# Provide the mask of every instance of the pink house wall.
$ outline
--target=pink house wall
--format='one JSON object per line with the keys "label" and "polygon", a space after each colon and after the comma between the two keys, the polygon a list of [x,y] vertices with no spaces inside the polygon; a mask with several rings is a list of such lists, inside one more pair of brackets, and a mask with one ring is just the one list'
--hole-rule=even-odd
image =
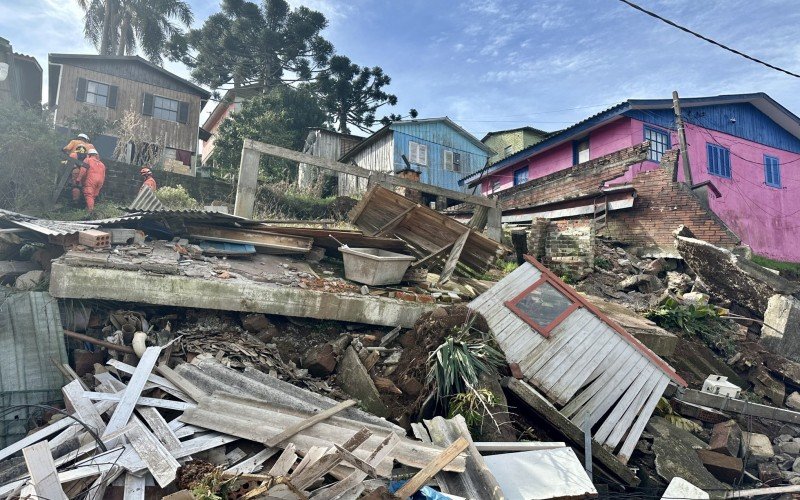
{"label": "pink house wall", "polygon": [[[779,260],[800,262],[800,173],[800,154],[788,152],[687,123],[686,129],[689,157],[694,184],[710,179],[722,195],[719,199],[710,195],[709,206],[737,236],[757,254]],[[642,142],[644,138],[643,121],[622,117],[590,133],[590,160]],[[532,180],[572,166],[572,143],[568,141],[527,160],[528,179]],[[706,143],[718,144],[729,149],[732,178],[728,179],[708,174]],[[765,182],[764,155],[776,156],[780,161],[781,188],[767,186]],[[519,163],[493,175],[482,183],[482,194],[491,194],[491,180],[500,177],[502,190],[513,186],[513,172],[520,167]],[[625,175],[608,184],[628,184],[639,172],[656,169],[659,165],[651,160],[632,166]],[[675,131],[669,131],[672,145],[676,149],[678,142]],[[682,169],[679,164],[679,180],[683,180]]]}

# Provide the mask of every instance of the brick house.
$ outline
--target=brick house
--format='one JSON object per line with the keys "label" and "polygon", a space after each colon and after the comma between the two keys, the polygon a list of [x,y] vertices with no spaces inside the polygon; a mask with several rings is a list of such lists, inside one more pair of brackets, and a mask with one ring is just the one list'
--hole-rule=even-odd
{"label": "brick house", "polygon": [[[479,186],[483,194],[499,194],[504,206],[504,222],[525,222],[539,216],[554,220],[609,214],[609,231],[614,232],[612,220],[627,221],[616,228],[619,238],[641,247],[673,252],[670,231],[685,223],[700,237],[730,247],[739,241],[750,246],[756,254],[787,261],[800,261],[800,237],[794,227],[800,210],[800,178],[793,173],[800,158],[800,119],[764,93],[681,99],[691,176],[691,185],[685,185],[682,162],[677,163],[677,184],[671,177],[673,169],[662,160],[675,158],[667,153],[678,145],[671,99],[653,100],[628,100],[550,136],[546,139],[462,179],[466,186]],[[519,194],[540,185],[558,186],[558,179],[564,179],[551,195],[523,196]],[[621,156],[630,155],[645,141],[644,158],[632,162],[623,160]],[[578,178],[589,183],[586,189],[579,188]]]}
{"label": "brick house", "polygon": [[[159,150],[163,168],[193,174],[199,142],[199,116],[201,108],[210,97],[210,92],[153,64],[138,56],[118,56],[75,54],[49,54],[49,105],[53,109],[56,128],[68,133],[70,120],[82,110],[90,109],[96,112],[98,116],[111,122],[117,121],[130,111],[140,117],[145,131],[147,148]],[[143,154],[132,143],[118,149],[118,138],[110,131],[91,139],[101,156],[136,164]]]}

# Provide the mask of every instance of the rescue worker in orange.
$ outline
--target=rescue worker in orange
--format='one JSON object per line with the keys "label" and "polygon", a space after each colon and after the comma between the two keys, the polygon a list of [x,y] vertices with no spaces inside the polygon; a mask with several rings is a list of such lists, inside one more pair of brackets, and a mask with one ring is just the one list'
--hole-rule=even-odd
{"label": "rescue worker in orange", "polygon": [[[80,165],[74,164],[71,174],[72,199],[73,203],[78,203],[82,194],[81,189],[84,178],[86,174],[87,168],[85,164]],[[79,144],[69,156],[74,159],[82,163],[83,163],[87,156],[87,149],[83,144]]]}
{"label": "rescue worker in orange", "polygon": [[84,163],[87,165],[86,173],[82,181],[83,193],[86,203],[87,210],[90,215],[93,213],[95,200],[99,195],[105,180],[106,168],[102,161],[100,160],[96,149],[91,149],[87,151],[88,156]]}
{"label": "rescue worker in orange", "polygon": [[140,190],[147,188],[154,192],[157,190],[157,185],[150,168],[145,167],[140,170],[140,174],[143,179],[143,183]]}
{"label": "rescue worker in orange", "polygon": [[77,147],[82,145],[86,151],[95,148],[90,142],[89,138],[86,134],[80,133],[66,145],[62,150],[66,153],[71,155],[75,151]]}

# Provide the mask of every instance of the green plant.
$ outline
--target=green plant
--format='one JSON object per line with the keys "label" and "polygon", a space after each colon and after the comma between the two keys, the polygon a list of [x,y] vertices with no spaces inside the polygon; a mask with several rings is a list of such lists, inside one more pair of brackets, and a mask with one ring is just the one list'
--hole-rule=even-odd
{"label": "green plant", "polygon": [[173,209],[198,209],[202,207],[197,200],[193,198],[183,186],[179,184],[175,187],[167,186],[162,187],[157,190],[156,195],[161,202],[168,208]]}
{"label": "green plant", "polygon": [[800,275],[800,263],[780,261],[757,255],[753,255],[751,261],[761,266],[771,269],[779,271],[782,275],[786,274],[791,279],[797,279]]}
{"label": "green plant", "polygon": [[612,264],[610,260],[604,257],[596,257],[594,260],[594,266],[598,268],[606,270],[610,270],[612,268]]}
{"label": "green plant", "polygon": [[456,394],[451,398],[449,406],[448,418],[452,418],[456,415],[461,414],[464,418],[467,425],[471,431],[479,429],[483,422],[485,407],[497,406],[498,402],[496,396],[489,389],[475,389],[477,390]]}
{"label": "green plant", "polygon": [[102,134],[113,127],[114,124],[99,115],[96,110],[88,107],[82,107],[67,121],[67,125],[75,134],[84,133],[90,137],[90,140],[94,139],[97,135]]}
{"label": "green plant", "polygon": [[564,283],[569,284],[574,284],[574,278],[571,273],[565,272],[560,276],[560,278]]}
{"label": "green plant", "polygon": [[453,394],[462,393],[477,386],[481,375],[494,373],[504,362],[503,355],[484,340],[470,340],[463,334],[457,338],[450,336],[434,351],[429,355],[428,362],[429,368],[428,381],[435,385],[438,398],[442,399]]}
{"label": "green plant", "polygon": [[697,423],[679,415],[674,413],[674,410],[668,401],[662,397],[659,401],[654,412],[655,414],[664,418],[673,425],[681,429],[696,433],[702,432],[702,426]]}
{"label": "green plant", "polygon": [[229,493],[231,493],[233,485],[237,477],[226,479],[222,479],[222,468],[217,468],[195,483],[191,490],[193,498],[200,500],[222,500],[228,498]]}
{"label": "green plant", "polygon": [[655,322],[663,328],[680,331],[699,338],[711,347],[716,349],[727,356],[732,355],[736,346],[730,336],[730,322],[722,318],[714,307],[707,305],[683,304],[670,296],[659,308],[648,311],[645,316]]}

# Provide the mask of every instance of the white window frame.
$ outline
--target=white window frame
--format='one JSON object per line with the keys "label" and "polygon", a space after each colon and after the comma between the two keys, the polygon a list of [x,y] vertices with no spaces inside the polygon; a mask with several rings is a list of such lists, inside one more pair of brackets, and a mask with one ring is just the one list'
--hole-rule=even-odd
{"label": "white window frame", "polygon": [[[153,94],[153,108],[152,117],[167,121],[179,122],[180,114],[180,101],[162,96],[157,95]],[[159,99],[176,105],[174,110],[163,107],[156,104]],[[156,113],[158,111],[172,113],[173,111],[175,115],[174,119],[170,117],[165,117]]]}
{"label": "white window frame", "polygon": [[[104,107],[108,107],[108,101],[111,87],[112,86],[108,84],[87,79],[86,93],[85,102],[92,105]],[[90,89],[92,85],[105,87],[105,95],[97,92],[92,92]],[[98,102],[96,98],[102,98],[105,102]],[[95,90],[99,90],[96,87]]]}
{"label": "white window frame", "polygon": [[461,153],[456,151],[448,150],[444,150],[443,153],[444,153],[443,166],[445,170],[456,172],[461,172]]}
{"label": "white window frame", "polygon": [[507,145],[504,149],[504,156],[510,156],[513,152],[513,146],[511,145]]}
{"label": "white window frame", "polygon": [[428,166],[427,157],[427,145],[418,143],[413,141],[409,141],[409,159],[410,163],[419,165],[424,166]]}

